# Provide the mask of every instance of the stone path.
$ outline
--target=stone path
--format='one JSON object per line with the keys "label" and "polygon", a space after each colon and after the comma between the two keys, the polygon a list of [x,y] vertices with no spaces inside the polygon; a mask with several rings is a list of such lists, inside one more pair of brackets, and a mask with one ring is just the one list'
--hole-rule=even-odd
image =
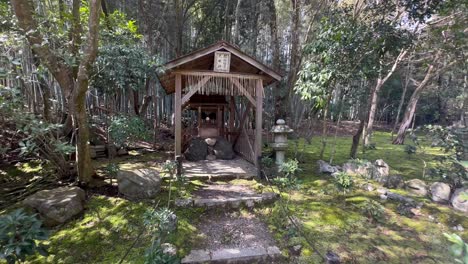
{"label": "stone path", "polygon": [[205,263],[286,263],[281,253],[268,229],[267,225],[250,212],[234,210],[240,207],[251,207],[273,202],[279,197],[274,193],[260,193],[248,185],[214,182],[218,180],[235,179],[252,179],[256,174],[255,167],[244,160],[238,158],[230,161],[220,160],[184,163],[184,173],[188,178],[204,180],[206,184],[201,188],[193,192],[191,199],[177,200],[176,205],[181,206],[202,207],[208,209],[218,209],[216,210],[206,210],[202,216],[202,220],[197,227],[201,242],[196,245],[188,255],[183,258],[182,263],[188,264]]}

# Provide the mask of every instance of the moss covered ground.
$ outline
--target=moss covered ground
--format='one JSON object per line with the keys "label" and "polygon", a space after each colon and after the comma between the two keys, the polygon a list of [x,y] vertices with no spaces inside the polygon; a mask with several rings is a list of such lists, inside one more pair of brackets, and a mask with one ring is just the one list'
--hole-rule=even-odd
{"label": "moss covered ground", "polygon": [[[449,244],[442,234],[446,232],[459,234],[468,242],[468,220],[466,215],[456,212],[448,206],[435,204],[426,198],[415,198],[424,204],[418,215],[412,218],[400,215],[396,211],[397,204],[390,201],[381,201],[377,192],[369,192],[362,190],[356,186],[346,193],[337,188],[333,178],[317,173],[316,162],[319,158],[321,142],[319,138],[314,138],[310,145],[301,140],[297,144],[301,161],[302,172],[298,175],[299,183],[297,189],[282,194],[283,198],[282,202],[270,207],[256,209],[256,213],[269,224],[271,230],[285,254],[291,257],[291,263],[321,263],[320,258],[311,248],[304,236],[323,254],[330,250],[339,254],[345,263],[453,263],[453,259],[448,250]],[[27,263],[118,263],[129,249],[128,255],[122,263],[144,263],[144,251],[149,245],[149,235],[143,228],[143,215],[146,210],[151,210],[157,203],[160,207],[166,204],[169,187],[165,181],[161,194],[153,201],[132,202],[120,197],[112,197],[96,193],[91,193],[84,213],[71,222],[51,230],[48,243],[50,256],[46,257],[35,256],[29,259]],[[445,154],[436,148],[427,147],[410,156],[404,152],[404,146],[397,146],[390,144],[390,134],[378,131],[373,139],[377,149],[359,152],[359,158],[368,160],[383,159],[391,166],[391,174],[400,174],[406,179],[423,178],[423,169],[437,166],[436,157]],[[179,219],[177,232],[171,235],[169,240],[178,247],[180,256],[184,256],[199,240],[196,227],[199,222],[202,211],[193,209],[176,210]],[[156,153],[146,154],[132,153],[132,155],[114,160],[123,168],[133,168],[150,167],[160,169],[163,162],[171,155],[167,153]],[[334,164],[341,164],[347,161],[351,142],[351,137],[338,137]],[[383,206],[383,215],[377,220],[369,216],[369,212],[362,208],[370,201],[376,201]],[[172,185],[172,197],[189,194],[191,190],[198,188],[203,183],[196,181],[188,183],[183,193],[177,189],[177,185]],[[288,222],[281,205],[287,204],[290,214],[302,225],[302,229],[298,230]],[[18,173],[24,171],[31,175],[41,169],[36,163],[22,165],[16,169]],[[107,160],[100,160],[94,164],[100,175],[104,175]],[[333,148],[333,138],[329,137],[324,159],[328,161]],[[303,245],[302,251],[297,257],[289,249],[297,245]],[[259,191],[269,188],[260,182],[250,182]],[[296,151],[293,143],[287,157],[292,157]],[[462,225],[466,231],[453,231],[452,227]],[[361,183],[366,181],[356,175],[355,182]],[[233,184],[247,184],[242,179]],[[436,181],[426,175],[425,181]],[[410,195],[403,190],[396,190],[401,194]],[[144,234],[138,239],[140,233]]]}
{"label": "moss covered ground", "polygon": [[[319,158],[321,141],[317,138],[305,146],[301,140],[298,145],[303,153],[301,167],[303,171],[299,173],[299,188],[283,195],[292,215],[302,224],[302,231],[318,250],[323,254],[330,250],[339,254],[345,263],[455,263],[448,250],[449,245],[442,233],[457,233],[468,241],[468,217],[447,206],[433,203],[427,198],[413,197],[424,204],[417,216],[410,218],[396,213],[397,204],[390,201],[382,201],[377,192],[368,192],[356,187],[367,180],[354,176],[355,187],[345,194],[338,189],[332,177],[317,173],[318,168],[316,162]],[[428,182],[438,180],[429,176],[427,172],[431,167],[437,166],[436,157],[445,153],[436,148],[426,147],[418,153],[409,156],[404,150],[404,146],[397,146],[390,144],[390,133],[377,132],[373,139],[376,149],[359,152],[358,158],[367,160],[384,159],[391,167],[390,174],[401,174],[405,179],[420,178]],[[300,263],[320,263],[320,259],[297,229],[287,221],[279,203],[271,210],[262,210],[277,238],[282,244],[286,254],[291,254],[287,249],[297,245],[303,245],[301,255],[296,259]],[[340,165],[348,160],[351,141],[349,137],[338,137],[334,162]],[[375,201],[382,205],[384,212],[377,222],[365,209],[369,201]],[[328,161],[333,148],[333,139],[330,138],[323,158]],[[462,232],[453,231],[452,227],[460,225],[466,229]],[[291,147],[289,157],[293,156],[297,147]],[[399,193],[410,196],[405,190],[392,190]],[[427,171],[423,179],[423,170]]]}

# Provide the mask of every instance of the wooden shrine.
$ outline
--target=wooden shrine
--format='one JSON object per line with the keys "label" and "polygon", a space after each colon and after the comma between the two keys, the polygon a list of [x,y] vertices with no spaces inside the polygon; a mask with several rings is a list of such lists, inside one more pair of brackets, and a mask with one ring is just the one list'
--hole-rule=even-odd
{"label": "wooden shrine", "polygon": [[223,137],[229,140],[233,145],[234,150],[245,159],[255,164],[261,155],[262,139],[262,118],[264,91],[265,87],[281,79],[280,75],[271,69],[225,41],[221,41],[215,44],[178,58],[169,62],[162,66],[163,70],[158,76],[161,84],[168,95],[174,93],[175,131],[175,156],[180,155],[183,151],[186,143],[193,137]]}

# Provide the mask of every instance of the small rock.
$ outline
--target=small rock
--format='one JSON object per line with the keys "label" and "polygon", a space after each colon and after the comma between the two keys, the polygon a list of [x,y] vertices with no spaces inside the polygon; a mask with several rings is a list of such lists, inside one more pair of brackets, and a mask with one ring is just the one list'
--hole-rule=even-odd
{"label": "small rock", "polygon": [[23,202],[26,206],[30,207],[38,211],[41,217],[44,221],[44,224],[48,226],[52,226],[65,223],[66,222],[76,215],[82,212],[84,208],[85,194],[84,190],[78,187],[61,187],[51,190],[42,190],[26,198]]}
{"label": "small rock", "polygon": [[214,146],[216,144],[217,140],[216,138],[206,138],[205,141],[208,146]]}
{"label": "small rock", "polygon": [[118,188],[120,193],[131,199],[140,199],[151,198],[155,197],[160,190],[161,183],[161,179],[159,176],[157,171],[152,169],[137,169],[135,170],[122,170],[117,173]]}
{"label": "small rock", "polygon": [[468,212],[468,198],[467,200],[468,194],[468,187],[464,187],[466,188],[460,188],[456,190],[452,196],[451,201],[452,206],[457,210],[464,212]]}
{"label": "small rock", "polygon": [[452,227],[453,230],[463,232],[461,231],[465,231],[464,230],[463,226],[459,224],[459,225]]}
{"label": "small rock", "polygon": [[450,199],[451,189],[449,185],[445,183],[439,182],[435,182],[430,186],[431,198],[434,202],[447,203]]}
{"label": "small rock", "polygon": [[402,188],[404,185],[403,177],[400,175],[390,175],[392,176],[388,176],[384,185],[386,187],[392,189]]}
{"label": "small rock", "polygon": [[167,243],[163,243],[162,245],[161,243],[162,252],[167,255],[174,256],[178,255],[177,254],[177,249],[173,244]]}
{"label": "small rock", "polygon": [[380,194],[380,199],[383,200],[387,200],[388,199],[387,195],[383,194]]}
{"label": "small rock", "polygon": [[302,245],[298,244],[300,245],[296,245],[292,247],[292,250],[294,254],[299,255],[300,255],[302,249]]}
{"label": "small rock", "polygon": [[253,200],[247,200],[245,203],[245,205],[249,208],[253,208],[255,204]]}
{"label": "small rock", "polygon": [[427,186],[425,182],[419,179],[413,179],[406,182],[406,188],[412,193],[419,196],[426,196],[428,192],[427,190]]}
{"label": "small rock", "polygon": [[339,172],[339,167],[337,166],[333,166],[322,160],[318,160],[317,163],[319,167],[319,173],[333,174],[334,173]]}
{"label": "small rock", "polygon": [[325,259],[326,257],[326,263],[329,264],[340,264],[341,262],[339,255],[336,254],[336,253],[329,251],[326,254]]}
{"label": "small rock", "polygon": [[175,202],[176,207],[189,207],[193,206],[194,201],[192,200],[194,199],[189,198],[187,199],[176,199]]}
{"label": "small rock", "polygon": [[208,155],[207,154],[206,159],[210,161],[216,160],[216,156],[214,155]]}
{"label": "small rock", "polygon": [[389,191],[385,188],[379,187],[378,189],[377,187],[377,192],[380,194],[385,194]]}
{"label": "small rock", "polygon": [[362,185],[361,188],[366,191],[371,192],[375,190],[374,186],[373,185],[369,183],[366,183]]}

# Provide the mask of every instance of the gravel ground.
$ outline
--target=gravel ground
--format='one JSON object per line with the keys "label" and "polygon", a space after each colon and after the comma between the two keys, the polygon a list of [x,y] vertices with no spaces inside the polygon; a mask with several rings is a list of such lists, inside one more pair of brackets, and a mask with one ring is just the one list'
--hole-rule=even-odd
{"label": "gravel ground", "polygon": [[250,213],[243,213],[242,215],[238,212],[208,212],[203,217],[205,220],[200,223],[198,228],[202,237],[204,237],[204,241],[198,245],[198,249],[216,250],[222,248],[237,248],[274,246],[275,242],[266,225]]}

